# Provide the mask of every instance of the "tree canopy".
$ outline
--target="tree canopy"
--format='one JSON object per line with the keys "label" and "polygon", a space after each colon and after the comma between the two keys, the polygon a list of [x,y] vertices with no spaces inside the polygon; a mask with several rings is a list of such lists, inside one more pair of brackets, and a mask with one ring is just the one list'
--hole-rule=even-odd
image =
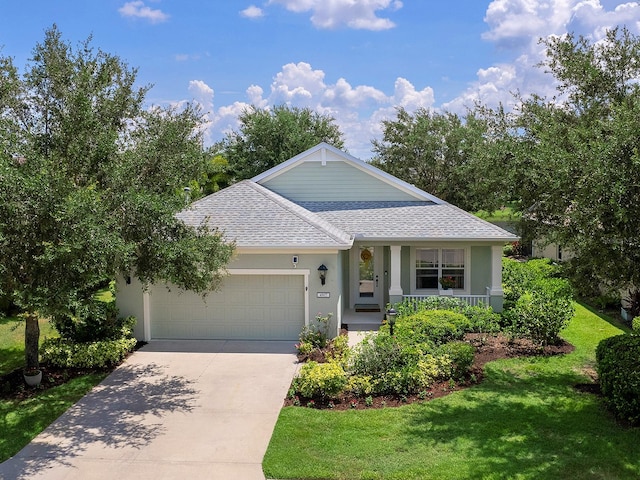
{"label": "tree canopy", "polygon": [[396,119],[383,122],[384,139],[374,142],[374,164],[410,183],[468,210],[493,209],[508,203],[523,214],[525,237],[558,243],[575,254],[574,269],[583,279],[583,285],[631,289],[632,303],[640,315],[640,189],[640,41],[624,27],[609,30],[605,38],[595,43],[570,34],[541,41],[546,48],[546,59],[541,65],[556,79],[557,91],[552,98],[521,94],[516,95],[516,109],[507,113],[502,106],[494,109],[479,104],[465,117],[421,109],[411,114],[400,107]]}
{"label": "tree canopy", "polygon": [[549,99],[534,95],[522,99],[517,114],[506,124],[512,133],[503,146],[510,151],[503,169],[509,175],[514,200],[518,200],[531,236],[559,243],[576,254],[575,266],[589,281],[585,285],[608,285],[613,288],[632,288],[632,297],[637,297],[640,284],[640,183],[640,84],[640,39],[622,27],[609,30],[602,42],[592,43],[584,38],[571,35],[546,39],[547,58],[543,65],[558,81],[557,96]]}
{"label": "tree canopy", "polygon": [[396,111],[396,119],[383,121],[383,139],[373,141],[373,151],[375,155],[372,164],[436,196],[467,210],[492,210],[500,207],[500,197],[487,187],[486,177],[494,174],[484,167],[488,153],[487,126],[483,118],[470,113],[464,119],[453,113],[440,113],[422,108],[410,113],[400,106]]}
{"label": "tree canopy", "polygon": [[255,106],[246,109],[239,117],[240,126],[238,131],[231,132],[215,148],[227,160],[235,181],[251,178],[297,155],[321,142],[325,142],[339,149],[344,149],[343,136],[335,122],[333,117],[320,114],[308,108],[302,108],[279,105],[269,109],[261,109]]}
{"label": "tree canopy", "polygon": [[145,284],[165,280],[186,289],[204,292],[217,287],[233,249],[217,232],[188,228],[174,214],[186,206],[182,189],[205,170],[206,162],[199,133],[200,113],[190,105],[181,110],[156,108],[145,110],[143,104],[148,87],[135,88],[136,72],[115,56],[93,49],[90,38],[75,49],[63,40],[56,26],[46,32],[44,42],[35,46],[29,66],[21,77],[9,57],[0,57],[0,246],[0,292],[12,293],[15,303],[27,312],[27,365],[37,366],[37,315],[54,315],[67,312],[80,302],[86,301],[105,280],[120,274],[137,276]]}

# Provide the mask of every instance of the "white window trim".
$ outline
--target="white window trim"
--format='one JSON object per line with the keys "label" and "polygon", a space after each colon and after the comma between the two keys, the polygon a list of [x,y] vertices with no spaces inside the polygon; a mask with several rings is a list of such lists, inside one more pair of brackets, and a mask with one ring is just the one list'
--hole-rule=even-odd
{"label": "white window trim", "polygon": [[465,289],[454,289],[454,293],[459,294],[468,295],[470,291],[470,262],[471,258],[470,251],[470,247],[466,246],[438,245],[428,245],[420,246],[411,247],[410,254],[410,267],[411,278],[410,280],[411,294],[420,295],[428,295],[437,294],[440,289],[416,289],[416,249],[438,249],[438,259],[439,263],[438,267],[439,273],[438,277],[441,278],[442,266],[442,249],[460,249],[464,250],[464,277]]}

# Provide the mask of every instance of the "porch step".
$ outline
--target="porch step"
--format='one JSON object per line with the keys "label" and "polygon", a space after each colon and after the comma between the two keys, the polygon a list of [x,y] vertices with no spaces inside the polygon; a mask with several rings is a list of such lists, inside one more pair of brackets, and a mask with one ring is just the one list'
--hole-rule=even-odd
{"label": "porch step", "polygon": [[379,305],[375,304],[371,305],[363,304],[357,304],[353,307],[355,308],[355,312],[381,312]]}
{"label": "porch step", "polygon": [[351,323],[347,325],[347,329],[350,334],[357,332],[361,332],[365,333],[370,332],[377,332],[382,324],[379,323]]}

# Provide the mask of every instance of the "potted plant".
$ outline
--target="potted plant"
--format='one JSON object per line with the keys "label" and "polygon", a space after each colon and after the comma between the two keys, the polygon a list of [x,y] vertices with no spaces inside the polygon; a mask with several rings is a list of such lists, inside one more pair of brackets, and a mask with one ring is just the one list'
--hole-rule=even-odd
{"label": "potted plant", "polygon": [[42,370],[38,368],[34,367],[27,367],[23,372],[25,383],[29,386],[37,386],[41,383],[42,379]]}
{"label": "potted plant", "polygon": [[451,276],[443,276],[438,280],[441,286],[440,295],[453,296],[453,289],[456,283],[455,279]]}

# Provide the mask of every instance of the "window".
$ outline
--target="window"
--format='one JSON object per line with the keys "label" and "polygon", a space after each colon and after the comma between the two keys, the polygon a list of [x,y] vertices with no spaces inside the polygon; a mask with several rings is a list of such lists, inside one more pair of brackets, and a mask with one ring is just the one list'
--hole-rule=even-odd
{"label": "window", "polygon": [[434,248],[428,249],[416,248],[415,279],[415,287],[417,290],[430,289],[440,289],[439,279],[442,277],[451,277],[454,282],[454,289],[465,289],[465,249],[438,249]]}
{"label": "window", "polygon": [[416,289],[438,289],[439,269],[439,260],[438,262],[439,253],[438,249],[416,249]]}

